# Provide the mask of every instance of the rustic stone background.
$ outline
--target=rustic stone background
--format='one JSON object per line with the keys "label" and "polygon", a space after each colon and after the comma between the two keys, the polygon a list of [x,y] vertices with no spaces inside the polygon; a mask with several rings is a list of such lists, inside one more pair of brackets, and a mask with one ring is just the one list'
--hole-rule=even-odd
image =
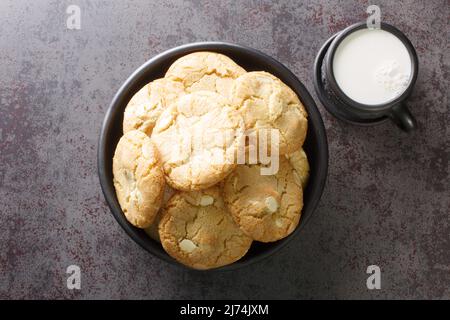
{"label": "rustic stone background", "polygon": [[[2,0],[0,7],[0,298],[364,298],[450,298],[449,163],[448,99],[449,77],[450,1],[378,1],[385,21],[395,25],[409,36],[419,55],[420,72],[415,91],[409,101],[412,112],[417,116],[420,129],[409,135],[401,132],[390,123],[368,128],[347,125],[333,118],[318,104],[326,125],[330,147],[329,177],[320,205],[304,231],[286,247],[268,260],[234,272],[207,274],[183,271],[148,254],[130,239],[112,217],[103,199],[97,176],[96,149],[101,123],[113,95],[130,73],[152,56],[174,46],[201,40],[222,40],[248,45],[273,56],[289,67],[313,93],[312,68],[315,55],[323,42],[335,32],[366,17],[367,1],[208,1],[24,1]],[[382,290],[369,291],[366,287],[366,267],[371,264],[380,265],[382,272]],[[65,268],[71,264],[80,265],[82,272],[82,290],[67,290]],[[81,30],[67,30],[65,7],[73,3],[81,7]]]}

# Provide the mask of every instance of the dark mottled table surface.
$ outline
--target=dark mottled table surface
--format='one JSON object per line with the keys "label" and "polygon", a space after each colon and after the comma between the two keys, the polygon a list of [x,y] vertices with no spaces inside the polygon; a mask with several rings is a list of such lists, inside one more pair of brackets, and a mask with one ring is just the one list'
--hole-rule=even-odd
{"label": "dark mottled table surface", "polygon": [[[85,1],[74,1],[81,9],[81,30],[69,30],[66,26],[68,1],[21,1],[3,0],[0,4],[0,298],[370,298],[450,298],[449,135],[449,33],[450,3],[446,1],[379,1],[383,20],[393,24],[406,33],[416,47],[420,61],[420,74],[409,104],[419,123],[419,129],[408,136],[389,123],[367,128],[348,125],[333,118],[317,103],[324,118],[329,141],[330,161],[328,181],[320,204],[315,214],[301,234],[274,256],[258,264],[229,273],[200,274],[181,270],[148,254],[127,236],[111,215],[102,195],[97,175],[96,150],[101,123],[113,95],[130,73],[152,56],[176,45],[203,40],[224,40],[254,47],[278,59],[292,70],[313,94],[312,69],[315,54],[329,36],[348,25],[366,18],[367,1]],[[68,290],[66,268],[73,263],[81,268],[81,290]],[[381,290],[368,290],[366,268],[373,263],[381,268]]]}

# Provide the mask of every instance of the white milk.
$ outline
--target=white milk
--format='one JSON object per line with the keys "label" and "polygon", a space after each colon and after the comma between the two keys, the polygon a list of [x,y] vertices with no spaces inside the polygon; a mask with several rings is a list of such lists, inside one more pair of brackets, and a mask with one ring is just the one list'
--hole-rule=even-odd
{"label": "white milk", "polygon": [[336,49],[333,61],[333,72],[338,85],[341,89],[349,98],[362,104],[371,105],[381,104],[389,101],[402,94],[409,84],[412,70],[411,61],[409,54],[405,46],[396,36],[389,32],[379,29],[370,30],[368,29],[362,29],[352,33],[343,40]]}

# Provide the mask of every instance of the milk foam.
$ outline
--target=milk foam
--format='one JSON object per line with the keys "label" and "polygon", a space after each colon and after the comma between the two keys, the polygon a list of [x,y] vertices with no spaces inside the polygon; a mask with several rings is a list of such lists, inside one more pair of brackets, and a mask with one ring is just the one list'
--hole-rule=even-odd
{"label": "milk foam", "polygon": [[411,60],[408,52],[404,44],[393,34],[384,30],[376,30],[362,29],[352,33],[341,42],[335,52],[333,60],[333,72],[338,85],[347,96],[357,102],[368,105],[375,105],[385,103],[401,95],[409,85],[412,69]]}

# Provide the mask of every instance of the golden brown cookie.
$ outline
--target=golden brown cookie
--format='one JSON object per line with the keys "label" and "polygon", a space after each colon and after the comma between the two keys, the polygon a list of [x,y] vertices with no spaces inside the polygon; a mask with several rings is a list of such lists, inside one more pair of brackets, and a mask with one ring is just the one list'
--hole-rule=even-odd
{"label": "golden brown cookie", "polygon": [[296,184],[294,178],[293,169],[286,158],[281,156],[279,160],[279,169],[277,173],[273,175],[261,175],[261,165],[241,165],[237,167],[235,171],[226,178],[223,193],[224,200],[235,221],[245,233],[255,240],[263,242],[270,242],[279,240],[291,234],[299,223],[303,201],[301,186]]}
{"label": "golden brown cookie", "polygon": [[157,151],[148,136],[140,131],[135,130],[128,132],[120,139],[115,151],[113,162],[113,179],[117,197],[120,205],[128,221],[135,226],[141,228],[148,227],[152,222],[161,205],[164,189],[164,176]]}
{"label": "golden brown cookie", "polygon": [[301,185],[303,190],[305,189],[309,178],[309,174],[310,168],[306,153],[304,152],[303,148],[302,148],[291,154],[285,155],[289,161],[295,172],[293,172],[296,183]]}
{"label": "golden brown cookie", "polygon": [[163,199],[162,203],[161,208],[156,215],[156,216],[154,220],[150,226],[144,229],[145,232],[154,240],[158,242],[161,242],[159,236],[158,229],[159,223],[161,219],[164,206],[166,205],[169,200],[176,192],[177,191],[173,189],[168,185],[166,183],[165,187]]}
{"label": "golden brown cookie", "polygon": [[167,78],[182,83],[187,93],[203,90],[212,91],[223,95],[229,98],[233,80],[246,72],[245,70],[228,57],[219,53],[209,52],[196,52],[184,56],[175,61],[168,70],[165,76]]}
{"label": "golden brown cookie", "polygon": [[167,253],[178,261],[190,267],[197,269],[210,269],[233,263],[245,255],[253,241],[240,230],[225,207],[219,188],[215,186],[201,191],[189,192],[179,192],[170,199],[164,211],[159,226],[159,231],[161,242]]}
{"label": "golden brown cookie", "polygon": [[170,104],[183,94],[184,94],[184,89],[181,83],[162,78],[152,81],[137,92],[129,102],[124,112],[123,131],[125,133],[132,130],[139,130],[150,136],[153,128],[162,111]]}
{"label": "golden brown cookie", "polygon": [[236,164],[235,158],[236,150],[243,141],[244,123],[236,110],[228,105],[228,100],[217,93],[206,91],[198,91],[181,97],[161,114],[153,131],[152,138],[160,153],[167,182],[175,189],[187,191],[205,189],[215,184],[221,180],[235,168]]}
{"label": "golden brown cookie", "polygon": [[279,154],[286,154],[291,153],[300,148],[305,140],[307,129],[307,114],[305,109],[295,93],[279,79],[272,75],[266,72],[248,72],[235,80],[232,90],[232,101],[238,108],[244,120],[247,131],[261,132],[262,129],[274,129],[279,130]]}

